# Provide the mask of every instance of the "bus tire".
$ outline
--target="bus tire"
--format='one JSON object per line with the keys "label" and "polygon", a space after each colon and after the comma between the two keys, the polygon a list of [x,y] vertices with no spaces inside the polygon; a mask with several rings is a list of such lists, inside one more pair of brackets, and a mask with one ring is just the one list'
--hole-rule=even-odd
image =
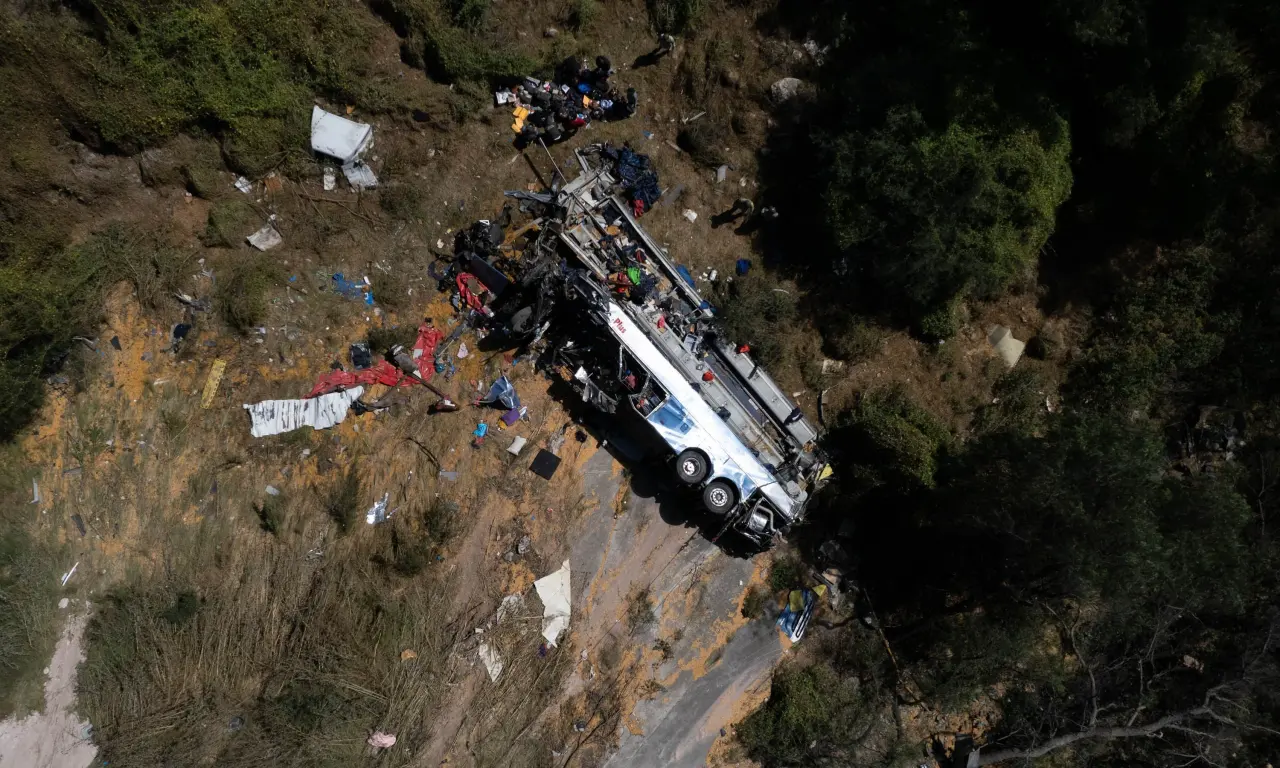
{"label": "bus tire", "polygon": [[702,497],[704,505],[711,513],[717,516],[724,516],[733,508],[736,502],[736,495],[731,484],[723,480],[715,480],[708,484],[703,491]]}
{"label": "bus tire", "polygon": [[677,456],[676,463],[676,474],[682,482],[689,485],[696,485],[700,483],[706,478],[709,469],[707,460],[704,455],[694,449],[687,449]]}

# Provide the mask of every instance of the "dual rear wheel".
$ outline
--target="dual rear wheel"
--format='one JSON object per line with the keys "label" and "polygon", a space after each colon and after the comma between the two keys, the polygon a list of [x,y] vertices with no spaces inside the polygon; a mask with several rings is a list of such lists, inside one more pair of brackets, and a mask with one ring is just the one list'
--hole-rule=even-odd
{"label": "dual rear wheel", "polygon": [[[720,516],[727,514],[733,507],[736,501],[736,493],[732,485],[725,480],[717,479],[707,484],[702,490],[702,499],[705,507],[713,514]],[[682,452],[676,459],[676,472],[683,483],[690,485],[697,485],[705,480],[709,471],[709,465],[705,456],[698,451],[690,449]]]}

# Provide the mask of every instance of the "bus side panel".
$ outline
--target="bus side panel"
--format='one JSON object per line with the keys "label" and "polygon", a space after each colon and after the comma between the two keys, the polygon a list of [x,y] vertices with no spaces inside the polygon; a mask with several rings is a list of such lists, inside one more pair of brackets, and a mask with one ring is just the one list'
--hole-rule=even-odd
{"label": "bus side panel", "polygon": [[648,416],[647,421],[672,450],[677,454],[688,448],[695,448],[707,454],[710,461],[709,479],[720,477],[729,480],[740,490],[742,500],[746,498],[757,488],[758,484],[717,448],[719,444],[713,437],[697,426],[677,400],[669,397]]}

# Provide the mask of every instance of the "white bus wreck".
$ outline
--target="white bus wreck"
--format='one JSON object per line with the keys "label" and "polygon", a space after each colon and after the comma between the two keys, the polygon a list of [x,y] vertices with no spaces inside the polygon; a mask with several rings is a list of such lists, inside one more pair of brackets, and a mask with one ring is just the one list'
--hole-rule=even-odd
{"label": "white bus wreck", "polygon": [[553,193],[508,192],[536,217],[519,258],[499,256],[491,266],[515,277],[493,304],[493,322],[516,342],[544,347],[539,364],[568,382],[591,407],[613,415],[627,410],[646,423],[671,452],[675,477],[698,492],[705,510],[722,521],[717,538],[730,530],[746,538],[757,549],[767,548],[804,516],[805,507],[831,471],[817,444],[817,431],[744,348],[721,336],[712,307],[637,222],[620,194],[625,186],[612,171],[603,147],[576,153],[583,174]]}

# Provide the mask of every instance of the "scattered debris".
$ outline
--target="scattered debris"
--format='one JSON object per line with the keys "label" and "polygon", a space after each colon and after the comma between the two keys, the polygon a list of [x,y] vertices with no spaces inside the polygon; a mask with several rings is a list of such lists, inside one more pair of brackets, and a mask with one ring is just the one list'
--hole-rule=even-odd
{"label": "scattered debris", "polygon": [[458,471],[452,471],[440,470],[437,475],[440,479],[453,482],[459,480],[460,474]]}
{"label": "scattered debris", "polygon": [[517,554],[523,555],[530,549],[532,542],[530,535],[524,535],[519,541],[517,545]]}
{"label": "scattered debris", "polygon": [[59,600],[58,605],[58,609],[66,609],[69,604],[69,598],[64,597]]}
{"label": "scattered debris", "polygon": [[485,397],[478,401],[477,405],[489,405],[498,404],[507,409],[519,409],[521,405],[518,395],[513,385],[507,376],[503,375],[493,383]]}
{"label": "scattered debris", "polygon": [[344,421],[352,403],[364,393],[363,387],[357,386],[351,389],[308,399],[292,400],[269,400],[254,404],[243,404],[244,409],[250,412],[252,423],[251,433],[253,437],[262,437],[291,431],[306,426],[316,429],[326,429]]}
{"label": "scattered debris", "polygon": [[349,349],[349,355],[352,366],[358,370],[365,370],[371,368],[373,364],[372,352],[367,342],[358,342],[351,345]]}
{"label": "scattered debris", "polygon": [[281,492],[275,487],[271,485],[267,485],[265,488],[265,492],[271,496],[279,496]]}
{"label": "scattered debris", "polygon": [[378,180],[372,169],[362,161],[357,161],[343,166],[342,170],[351,187],[357,191],[376,188],[378,184]]}
{"label": "scattered debris", "polygon": [[535,589],[544,606],[542,634],[548,645],[554,647],[562,632],[569,627],[571,611],[571,578],[569,561],[565,560],[559,570],[534,582]]}
{"label": "scattered debris", "polygon": [[686,209],[682,214],[683,217],[691,223],[696,222],[698,215],[696,212],[691,209]]}
{"label": "scattered debris", "polygon": [[328,112],[317,106],[313,106],[311,125],[311,146],[312,150],[338,159],[345,165],[354,161],[371,146],[373,137],[372,126],[356,122]]}
{"label": "scattered debris", "polygon": [[32,482],[33,490],[33,497],[30,504],[39,504],[43,501],[37,479],[33,478]]}
{"label": "scattered debris", "polygon": [[366,514],[366,523],[372,525],[379,524],[386,521],[389,516],[387,509],[389,498],[389,492],[388,492],[370,508]]}
{"label": "scattered debris", "polygon": [[324,191],[334,191],[336,188],[336,170],[331,167],[325,167],[323,173],[323,180],[322,182]]}
{"label": "scattered debris", "polygon": [[272,224],[268,224],[246,238],[249,244],[260,251],[266,251],[276,247],[283,243],[282,237]]}
{"label": "scattered debris", "polygon": [[512,456],[518,456],[527,442],[526,438],[522,436],[516,436],[507,450]]}
{"label": "scattered debris", "polygon": [[86,526],[82,516],[77,513],[71,516],[71,520],[76,527],[81,537],[85,536],[87,532]]}
{"label": "scattered debris", "polygon": [[368,745],[376,749],[387,749],[392,747],[396,744],[397,738],[394,734],[390,734],[380,731],[375,731],[367,740]]}
{"label": "scattered debris", "polygon": [[113,336],[110,341],[111,346],[116,350],[121,351],[122,349],[119,338],[118,336]]}
{"label": "scattered debris", "polygon": [[818,597],[826,593],[826,585],[818,585],[812,589],[794,590],[790,592],[787,604],[777,620],[776,624],[788,637],[792,643],[797,642],[803,637],[816,606]]}
{"label": "scattered debris", "polygon": [[401,661],[408,661],[417,658],[417,654],[414,650],[410,649],[406,649],[401,652],[400,657]]}
{"label": "scattered debris", "polygon": [[64,587],[77,570],[79,564],[78,560],[70,570],[61,577],[61,582],[60,586]]}
{"label": "scattered debris", "polygon": [[238,176],[234,184],[235,188],[245,194],[252,194],[252,182],[243,176]]}
{"label": "scattered debris", "polygon": [[750,271],[752,264],[751,260],[743,258],[737,260],[735,264],[735,270],[737,275],[744,276]]}
{"label": "scattered debris", "polygon": [[543,449],[536,456],[530,467],[530,471],[539,476],[545,479],[550,480],[560,465],[561,459],[553,453],[547,450]]}
{"label": "scattered debris", "polygon": [[492,682],[497,682],[503,670],[504,666],[503,662],[494,650],[487,644],[481,643],[478,648],[479,656],[487,671]]}
{"label": "scattered debris", "polygon": [[1004,326],[998,325],[990,331],[988,338],[989,342],[1010,369],[1016,366],[1022,355],[1026,345],[1025,343],[1014,338],[1010,329]]}
{"label": "scattered debris", "polygon": [[721,183],[725,181],[727,177],[727,173],[730,169],[729,164],[723,164],[717,168],[716,175],[716,183]]}
{"label": "scattered debris", "polygon": [[456,355],[459,359],[463,359],[469,356],[470,352],[465,342],[462,342],[459,346]]}
{"label": "scattered debris", "polygon": [[374,302],[373,293],[363,281],[348,281],[342,273],[335,273],[332,277],[335,292],[348,298],[358,300],[363,300],[366,305],[372,306]]}

